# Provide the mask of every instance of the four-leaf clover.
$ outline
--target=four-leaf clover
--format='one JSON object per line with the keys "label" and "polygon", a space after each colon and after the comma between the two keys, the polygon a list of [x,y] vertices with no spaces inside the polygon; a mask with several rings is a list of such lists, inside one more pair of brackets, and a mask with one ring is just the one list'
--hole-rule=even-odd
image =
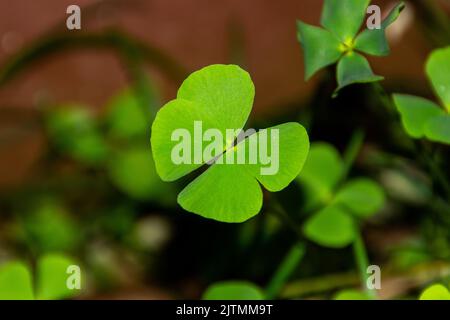
{"label": "four-leaf clover", "polygon": [[[174,181],[190,173],[215,159],[220,163],[220,158],[229,156],[233,157],[248,145],[245,139],[234,145],[233,141],[222,141],[226,149],[200,163],[190,163],[176,164],[172,161],[171,152],[178,142],[171,140],[172,134],[177,129],[187,130],[194,137],[194,123],[201,120],[204,129],[218,129],[225,138],[228,129],[238,130],[243,128],[252,108],[255,90],[249,74],[236,65],[211,65],[193,73],[184,81],[178,91],[177,98],[169,102],[159,110],[152,126],[151,145],[157,173],[165,181]],[[260,184],[272,192],[280,191],[288,185],[301,171],[309,150],[309,140],[306,130],[299,123],[291,122],[272,127],[266,130],[278,129],[279,135],[279,153],[272,155],[279,158],[279,171],[273,175],[261,175],[260,170],[263,164],[259,161],[255,164],[222,164],[214,163],[178,195],[178,203],[186,210],[202,216],[224,222],[242,222],[257,214],[262,206],[263,195]],[[255,133],[259,137],[260,132]]]}
{"label": "four-leaf clover", "polygon": [[297,22],[298,38],[304,50],[305,72],[305,80],[309,79],[319,70],[338,61],[337,70],[337,78],[338,86],[336,92],[346,86],[356,83],[376,82],[384,78],[374,74],[366,58],[356,51],[363,52],[375,56],[385,56],[389,54],[389,46],[385,35],[386,30],[397,18],[405,6],[403,2],[397,5],[382,22],[379,29],[366,29],[357,35],[363,23],[370,0],[325,0],[321,18],[321,24],[324,28],[313,26],[300,21]]}
{"label": "four-leaf clover", "polygon": [[420,97],[410,95],[396,94],[393,96],[395,104],[401,116],[403,126],[408,135],[414,138],[421,138],[425,137],[432,141],[443,143],[450,144],[450,47],[435,50],[428,59],[426,65],[426,73],[436,93],[442,102],[443,108],[431,101]]}

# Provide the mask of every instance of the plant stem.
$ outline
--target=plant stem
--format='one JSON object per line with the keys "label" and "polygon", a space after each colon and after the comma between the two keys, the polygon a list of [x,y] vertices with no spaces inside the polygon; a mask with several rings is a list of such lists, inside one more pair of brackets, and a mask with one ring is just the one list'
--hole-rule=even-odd
{"label": "plant stem", "polygon": [[274,275],[267,286],[266,291],[266,299],[272,299],[278,296],[282,288],[289,279],[292,274],[302,259],[305,253],[305,243],[296,243],[289,251],[277,269]]}
{"label": "plant stem", "polygon": [[361,283],[368,296],[372,298],[372,299],[376,299],[376,295],[375,291],[369,289],[367,285],[367,278],[368,280],[367,271],[369,263],[367,252],[360,232],[356,232],[356,237],[353,244],[354,257],[355,257]]}
{"label": "plant stem", "polygon": [[[286,284],[284,288],[280,294],[280,298],[287,299],[292,299],[312,295],[328,293],[337,290],[354,286],[360,281],[357,274],[350,272],[336,274],[322,275],[318,277],[296,280]],[[450,264],[443,262],[432,262],[419,265],[407,271],[389,271],[389,268],[383,275],[383,283],[393,281],[398,283],[400,278],[408,283],[407,290],[420,287],[426,284],[450,275]],[[398,292],[393,298],[399,296]]]}
{"label": "plant stem", "polygon": [[273,211],[276,215],[280,222],[293,231],[300,241],[303,240],[303,236],[300,231],[300,229],[297,225],[295,221],[288,215],[284,209],[278,202],[275,197],[272,197],[271,207]]}
{"label": "plant stem", "polygon": [[364,131],[361,129],[357,129],[353,134],[349,143],[344,153],[343,160],[344,158],[344,168],[343,173],[341,179],[341,181],[345,181],[354,163],[363,143],[365,135]]}

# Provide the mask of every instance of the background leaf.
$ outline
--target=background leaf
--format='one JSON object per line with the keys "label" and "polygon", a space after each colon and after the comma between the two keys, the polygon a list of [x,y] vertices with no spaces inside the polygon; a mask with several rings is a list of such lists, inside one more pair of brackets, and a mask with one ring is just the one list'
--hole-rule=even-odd
{"label": "background leaf", "polygon": [[424,290],[420,296],[419,300],[450,300],[450,293],[448,289],[444,286],[440,284],[436,284],[430,286]]}
{"label": "background leaf", "polygon": [[378,211],[383,207],[385,199],[383,190],[377,183],[371,180],[363,178],[359,178],[346,183],[338,192],[334,200],[335,204],[343,205],[347,208],[351,210],[352,213],[359,217],[366,217],[370,216]]}
{"label": "background leaf", "polygon": [[307,190],[307,196],[306,200],[313,205],[318,203],[316,202],[325,202],[331,199],[333,195],[333,190],[342,175],[344,167],[343,162],[337,150],[332,145],[325,143],[312,143],[309,154],[303,169],[301,173],[298,177],[298,181],[304,185]]}
{"label": "background leaf", "polygon": [[450,144],[450,114],[445,114],[433,118],[428,121],[425,126],[425,134],[427,138],[433,141]]}
{"label": "background leaf", "polygon": [[249,282],[243,281],[225,281],[223,282],[219,282],[212,285],[207,289],[203,296],[203,300],[264,300],[264,295],[261,289],[257,286]]}
{"label": "background leaf", "polygon": [[108,157],[108,148],[96,125],[95,119],[86,107],[75,105],[66,105],[54,109],[48,112],[46,121],[47,130],[52,141],[61,152],[69,155],[75,159],[89,165],[96,165],[101,163]]}
{"label": "background leaf", "polygon": [[355,226],[352,217],[342,209],[336,206],[329,206],[310,217],[305,224],[303,230],[306,237],[311,240],[325,247],[338,248],[344,247],[352,243],[355,238]]}
{"label": "background leaf", "polygon": [[409,135],[414,138],[422,138],[425,134],[425,128],[428,121],[433,118],[444,113],[444,111],[436,104],[426,99],[419,97],[401,94],[394,94],[393,99],[397,109],[401,116],[403,126],[408,134]]}
{"label": "background leaf", "polygon": [[434,50],[429,57],[427,61],[426,67],[426,71],[429,78],[433,86],[435,91],[440,98],[447,111],[450,112],[450,47],[446,47],[446,48]]}
{"label": "background leaf", "polygon": [[34,300],[32,285],[32,281],[30,272],[28,268],[23,264],[19,262],[8,262],[0,267],[0,300]]}
{"label": "background leaf", "polygon": [[37,283],[36,298],[40,300],[52,300],[68,298],[78,294],[80,290],[74,289],[72,290],[67,287],[67,280],[70,275],[67,272],[68,267],[76,264],[73,260],[63,255],[55,254],[49,254],[40,258],[37,264],[37,272],[36,270]]}
{"label": "background leaf", "polygon": [[122,138],[133,138],[147,135],[150,131],[150,126],[148,116],[144,110],[145,106],[140,105],[140,102],[132,88],[129,88],[122,91],[111,99],[107,106],[108,112],[106,121],[108,126],[109,132],[113,137]]}
{"label": "background leaf", "polygon": [[132,198],[144,201],[147,200],[162,200],[167,203],[168,199],[167,196],[171,194],[169,184],[162,182],[157,174],[149,147],[134,146],[124,150],[114,155],[110,160],[108,169],[110,177],[115,186]]}

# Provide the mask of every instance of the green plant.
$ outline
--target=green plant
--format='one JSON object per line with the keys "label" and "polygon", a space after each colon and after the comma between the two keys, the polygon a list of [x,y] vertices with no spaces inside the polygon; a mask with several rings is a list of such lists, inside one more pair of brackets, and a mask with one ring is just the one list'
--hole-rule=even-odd
{"label": "green plant", "polygon": [[[243,128],[252,108],[254,96],[254,85],[248,73],[234,65],[212,65],[193,73],[185,80],[178,91],[177,99],[171,101],[159,110],[152,126],[151,144],[157,172],[164,181],[174,181],[199,168],[205,163],[218,158],[216,162],[228,156],[235,157],[239,152],[248,150],[248,137],[234,146],[234,136],[231,140],[226,134],[227,129],[238,130]],[[292,122],[269,128],[279,130],[279,152],[273,155],[279,158],[279,171],[273,175],[262,175],[259,170],[263,164],[259,158],[256,164],[214,164],[178,194],[178,203],[186,210],[202,216],[224,222],[244,222],[261,211],[263,196],[259,183],[272,192],[283,190],[300,172],[308,154],[309,142],[306,131],[300,124]],[[181,128],[192,134],[197,141],[202,139],[195,136],[195,121],[203,121],[203,129],[218,129],[225,140],[220,142],[225,146],[222,150],[210,150],[209,157],[204,162],[175,164],[172,160],[172,152],[178,143],[172,139],[173,132]],[[202,155],[209,148],[199,149]]]}
{"label": "green plant", "polygon": [[356,178],[346,181],[344,161],[340,157],[336,149],[325,143],[314,143],[311,147],[310,153],[303,170],[302,175],[298,177],[300,184],[304,187],[307,199],[306,210],[313,208],[314,213],[306,222],[303,228],[305,236],[309,239],[324,246],[338,248],[347,246],[357,238],[358,231],[358,221],[368,218],[382,208],[384,204],[384,193],[382,189],[375,181],[365,178]]}
{"label": "green plant", "polygon": [[344,87],[356,83],[364,83],[380,81],[384,78],[374,74],[367,60],[357,51],[376,56],[385,56],[389,54],[389,46],[385,34],[386,30],[398,17],[400,13],[405,7],[404,3],[399,3],[390,13],[381,24],[380,29],[366,29],[358,35],[366,13],[370,0],[325,0],[321,18],[321,23],[324,28],[309,25],[301,21],[297,22],[298,38],[304,50],[305,72],[305,80],[309,79],[319,70],[338,61],[337,70],[337,77],[338,87],[335,94]]}
{"label": "green plant", "polygon": [[426,64],[426,73],[432,85],[442,104],[443,108],[431,101],[420,97],[410,95],[398,94],[394,94],[393,97],[397,109],[401,116],[403,126],[408,135],[416,139],[425,138],[431,141],[448,144],[450,144],[450,53],[450,47],[434,50],[429,57]]}
{"label": "green plant", "polygon": [[8,262],[0,267],[0,300],[51,300],[69,298],[79,294],[79,290],[75,289],[69,289],[67,285],[67,280],[69,276],[67,272],[69,266],[76,264],[71,258],[66,256],[57,254],[48,254],[40,258],[37,262],[35,277],[33,277],[29,267],[21,262],[17,261]]}

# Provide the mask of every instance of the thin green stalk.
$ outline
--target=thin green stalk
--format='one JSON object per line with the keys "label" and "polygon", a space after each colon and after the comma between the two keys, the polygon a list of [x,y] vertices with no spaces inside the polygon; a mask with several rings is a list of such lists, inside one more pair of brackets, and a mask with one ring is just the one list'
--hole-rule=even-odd
{"label": "thin green stalk", "polygon": [[344,167],[343,174],[340,181],[344,181],[347,178],[348,174],[352,167],[359,153],[361,148],[364,141],[365,134],[362,129],[357,129],[353,134],[349,143],[344,153],[343,160],[344,158]]}
{"label": "thin green stalk", "polygon": [[284,209],[273,196],[272,198],[271,207],[272,211],[280,221],[283,224],[291,230],[297,236],[299,240],[303,240],[303,236],[300,231],[300,229],[297,225],[295,221],[289,216]]}
{"label": "thin green stalk", "polygon": [[267,286],[266,291],[266,299],[273,299],[278,296],[281,290],[290,277],[297,267],[302,259],[305,253],[305,243],[296,243],[289,251],[277,269],[274,275],[271,280]]}
{"label": "thin green stalk", "polygon": [[369,261],[367,253],[364,242],[360,233],[361,232],[356,232],[356,237],[354,241],[353,246],[354,255],[356,262],[360,278],[361,283],[369,297],[373,299],[377,298],[375,291],[369,289],[367,285],[367,278],[368,280],[367,270],[369,266]]}

